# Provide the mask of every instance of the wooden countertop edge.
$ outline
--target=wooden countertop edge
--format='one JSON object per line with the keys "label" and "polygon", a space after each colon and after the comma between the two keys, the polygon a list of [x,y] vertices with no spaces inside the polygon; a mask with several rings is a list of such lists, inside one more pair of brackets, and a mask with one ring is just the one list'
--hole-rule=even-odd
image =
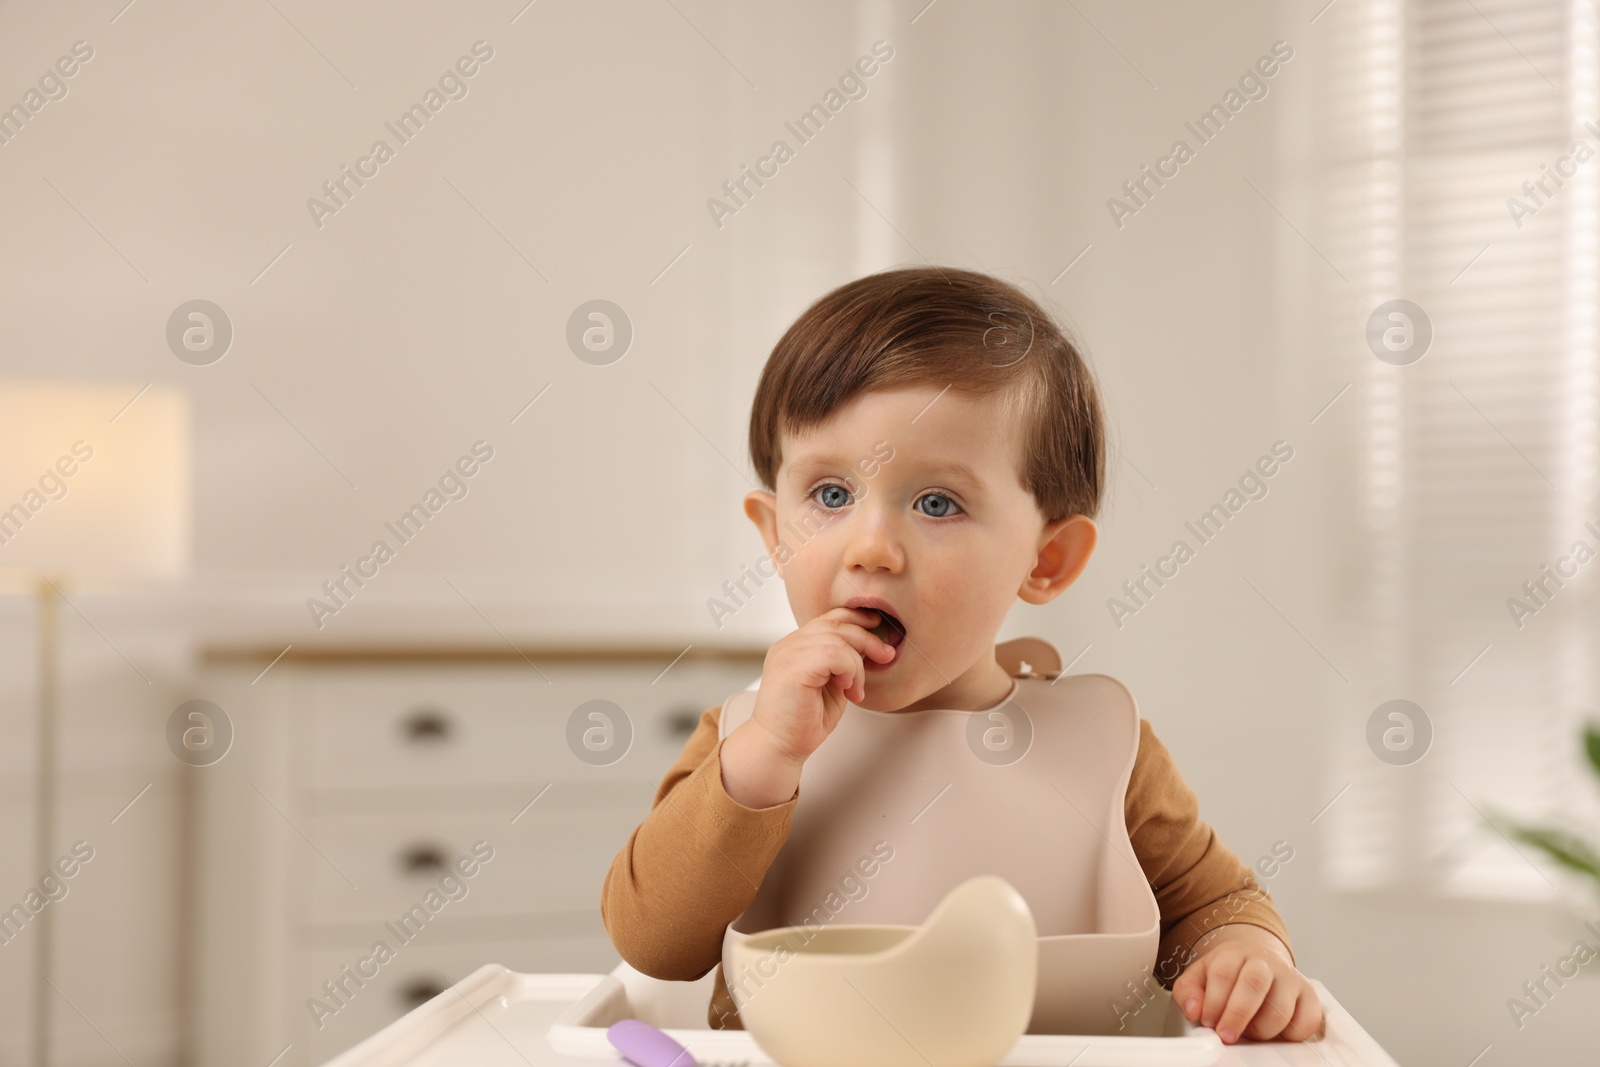
{"label": "wooden countertop edge", "polygon": [[290,644],[286,652],[282,645],[226,645],[201,648],[199,655],[204,664],[251,663],[290,663],[306,665],[331,665],[420,663],[433,664],[498,663],[517,664],[643,661],[660,662],[663,666],[683,661],[763,663],[767,646],[674,646],[647,644],[579,645],[532,644],[519,646],[410,644],[374,643],[300,648]]}

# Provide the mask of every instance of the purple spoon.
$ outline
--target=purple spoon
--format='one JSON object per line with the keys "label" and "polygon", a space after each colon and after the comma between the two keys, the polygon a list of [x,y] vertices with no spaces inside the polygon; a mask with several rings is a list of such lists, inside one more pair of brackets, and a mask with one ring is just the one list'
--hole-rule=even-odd
{"label": "purple spoon", "polygon": [[624,1019],[607,1028],[607,1037],[625,1059],[639,1067],[698,1067],[697,1063],[686,1049],[661,1030],[637,1019]]}

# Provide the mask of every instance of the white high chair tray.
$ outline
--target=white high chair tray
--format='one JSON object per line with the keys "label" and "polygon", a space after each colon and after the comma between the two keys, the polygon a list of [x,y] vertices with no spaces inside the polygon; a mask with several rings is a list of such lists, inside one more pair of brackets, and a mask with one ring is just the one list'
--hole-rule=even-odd
{"label": "white high chair tray", "polygon": [[[553,1049],[577,1057],[602,1058],[617,1055],[606,1034],[607,1027],[625,1018],[638,1018],[663,1030],[682,1044],[699,1063],[774,1063],[746,1030],[720,1031],[706,1028],[706,1015],[715,972],[695,982],[664,983],[647,978],[623,962],[550,1027],[549,1041]],[[1192,1027],[1164,990],[1131,1018],[1125,1035],[1023,1035],[996,1067],[1058,1067],[1071,1061],[1075,1067],[1114,1067],[1131,1064],[1171,1067],[1204,1067],[1215,1062],[1223,1044],[1212,1030]]]}
{"label": "white high chair tray", "polygon": [[[620,963],[611,974],[524,974],[490,963],[329,1062],[324,1067],[573,1067],[598,1064],[627,1065],[605,1036],[606,1027],[622,1018],[636,1017],[666,1030],[702,1064],[772,1063],[746,1031],[714,1031],[703,1026],[714,973],[690,983],[657,982]],[[1216,1064],[1220,1067],[1329,1067],[1398,1067],[1395,1063],[1318,982],[1313,982],[1327,1014],[1327,1036],[1316,1044],[1278,1042],[1224,1046],[1211,1030],[1191,1028],[1167,999],[1154,1001],[1138,1014],[1156,1021],[1147,1025],[1179,1030],[1172,1036],[1064,1036],[1024,1035],[1000,1064],[1036,1067],[1115,1067]]]}

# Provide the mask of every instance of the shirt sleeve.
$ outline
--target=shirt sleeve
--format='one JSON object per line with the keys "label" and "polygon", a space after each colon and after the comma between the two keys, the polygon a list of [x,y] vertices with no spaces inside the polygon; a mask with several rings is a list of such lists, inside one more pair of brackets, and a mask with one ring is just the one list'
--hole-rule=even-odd
{"label": "shirt sleeve", "polygon": [[1125,799],[1125,817],[1134,852],[1154,893],[1160,912],[1162,933],[1155,976],[1168,987],[1194,957],[1193,946],[1206,932],[1227,924],[1246,923],[1262,927],[1278,938],[1293,954],[1285,924],[1248,866],[1199,817],[1198,797],[1182,777],[1165,745],[1156,737],[1148,721],[1141,719],[1138,751]]}
{"label": "shirt sleeve", "polygon": [[721,775],[720,705],[704,712],[681,753],[660,782],[650,810],[611,863],[603,883],[600,906],[602,921],[619,955],[639,972],[660,980],[693,981],[720,964],[725,930],[753,901],[768,870],[788,836],[799,790],[786,802],[759,810],[746,807],[726,794]]}

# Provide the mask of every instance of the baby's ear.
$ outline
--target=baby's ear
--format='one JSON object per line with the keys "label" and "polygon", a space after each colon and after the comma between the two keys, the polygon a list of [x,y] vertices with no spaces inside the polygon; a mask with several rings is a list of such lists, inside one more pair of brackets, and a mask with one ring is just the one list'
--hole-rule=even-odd
{"label": "baby's ear", "polygon": [[1024,581],[1018,595],[1029,604],[1041,605],[1052,601],[1081,575],[1097,543],[1097,528],[1092,519],[1084,515],[1073,515],[1049,523],[1043,529],[1035,567]]}
{"label": "baby's ear", "polygon": [[756,490],[747,494],[744,499],[744,512],[756,526],[762,538],[769,556],[775,552],[778,544],[776,502],[776,498],[773,493],[763,490]]}

